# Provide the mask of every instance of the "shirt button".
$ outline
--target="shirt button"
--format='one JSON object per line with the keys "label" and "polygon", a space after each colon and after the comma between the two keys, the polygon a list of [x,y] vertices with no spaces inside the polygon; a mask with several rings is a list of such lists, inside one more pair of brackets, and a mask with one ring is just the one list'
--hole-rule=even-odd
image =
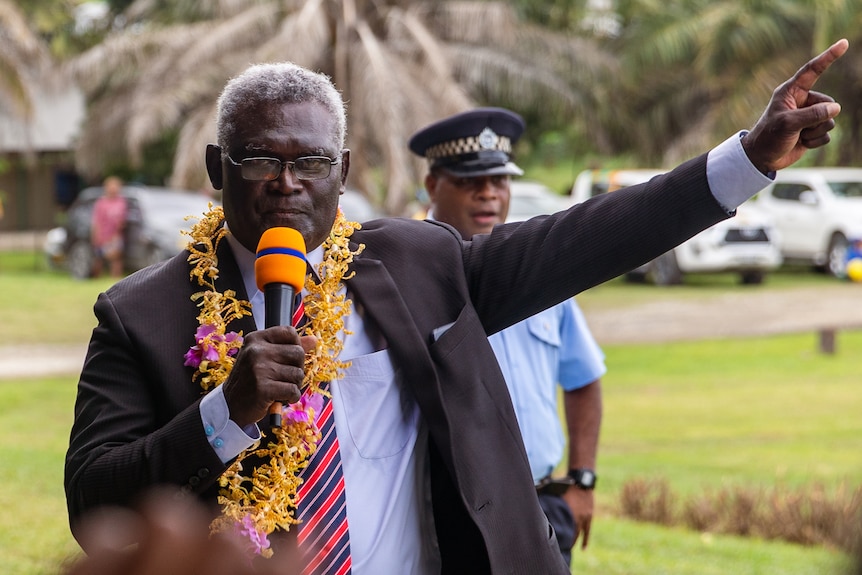
{"label": "shirt button", "polygon": [[224,441],[219,437],[220,438],[216,438],[213,442],[214,447],[218,449],[219,448],[223,447],[224,443]]}
{"label": "shirt button", "polygon": [[208,436],[212,436],[214,433],[214,427],[211,425],[206,425],[205,428],[205,434]]}

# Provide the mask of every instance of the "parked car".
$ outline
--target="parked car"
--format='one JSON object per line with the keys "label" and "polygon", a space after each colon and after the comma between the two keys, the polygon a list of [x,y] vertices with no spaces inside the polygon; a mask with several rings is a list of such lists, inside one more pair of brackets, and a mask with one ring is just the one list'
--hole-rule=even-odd
{"label": "parked car", "polygon": [[787,168],[778,172],[774,183],[759,193],[754,200],[755,204],[771,216],[782,237],[782,253],[785,261],[812,264],[819,270],[837,277],[845,277],[850,242],[862,239],[862,168]]}
{"label": "parked car", "polygon": [[[767,273],[781,266],[780,235],[773,225],[769,216],[748,201],[738,208],[736,216],[713,225],[672,250],[626,274],[626,279],[630,281],[643,281],[648,280],[657,285],[681,284],[686,273],[738,273],[742,284],[761,284]],[[572,203],[580,203],[594,196],[615,191],[624,187],[644,182],[661,173],[661,170],[587,170],[578,175],[571,191]]]}
{"label": "parked car", "polygon": [[[121,192],[128,202],[128,217],[125,232],[124,270],[131,272],[166,259],[180,252],[188,241],[188,236],[182,235],[181,230],[189,230],[195,221],[186,221],[186,216],[200,216],[207,211],[211,199],[198,193],[166,188],[125,185]],[[94,255],[90,242],[90,228],[94,203],[103,194],[101,186],[83,189],[67,211],[65,226],[48,231],[44,248],[49,261],[65,267],[72,276],[80,279],[90,277]]]}
{"label": "parked car", "polygon": [[538,182],[526,180],[511,180],[510,185],[510,199],[509,210],[506,222],[513,222],[526,220],[537,215],[551,214],[568,208],[568,203],[564,197],[553,192],[550,188]]}

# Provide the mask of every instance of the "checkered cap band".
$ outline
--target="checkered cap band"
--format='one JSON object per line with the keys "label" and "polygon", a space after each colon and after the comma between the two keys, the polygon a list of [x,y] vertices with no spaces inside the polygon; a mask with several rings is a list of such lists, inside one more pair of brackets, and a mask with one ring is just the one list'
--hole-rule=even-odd
{"label": "checkered cap band", "polygon": [[490,150],[501,151],[510,154],[512,148],[510,138],[506,136],[501,136],[495,135],[496,139],[490,147],[485,139],[488,136],[483,133],[479,135],[461,138],[437,144],[426,149],[425,156],[428,160],[433,160]]}

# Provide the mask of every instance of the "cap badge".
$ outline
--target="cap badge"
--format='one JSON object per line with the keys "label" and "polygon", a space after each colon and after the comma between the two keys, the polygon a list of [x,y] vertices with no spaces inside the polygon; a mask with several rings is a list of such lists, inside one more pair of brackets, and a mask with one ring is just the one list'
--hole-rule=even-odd
{"label": "cap badge", "polygon": [[499,137],[493,130],[486,126],[478,136],[477,139],[479,145],[483,150],[496,149]]}

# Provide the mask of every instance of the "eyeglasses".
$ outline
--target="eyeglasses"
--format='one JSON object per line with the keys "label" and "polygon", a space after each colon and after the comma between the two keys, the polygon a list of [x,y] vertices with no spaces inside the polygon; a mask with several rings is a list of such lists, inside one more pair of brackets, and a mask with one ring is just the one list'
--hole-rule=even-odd
{"label": "eyeglasses", "polygon": [[234,165],[241,168],[241,175],[243,179],[253,181],[271,181],[277,179],[281,174],[285,167],[289,168],[296,178],[303,180],[319,180],[329,177],[332,166],[341,163],[340,157],[334,159],[324,156],[306,156],[297,158],[292,161],[282,161],[274,158],[262,157],[245,158],[239,162],[226,155],[227,159]]}

